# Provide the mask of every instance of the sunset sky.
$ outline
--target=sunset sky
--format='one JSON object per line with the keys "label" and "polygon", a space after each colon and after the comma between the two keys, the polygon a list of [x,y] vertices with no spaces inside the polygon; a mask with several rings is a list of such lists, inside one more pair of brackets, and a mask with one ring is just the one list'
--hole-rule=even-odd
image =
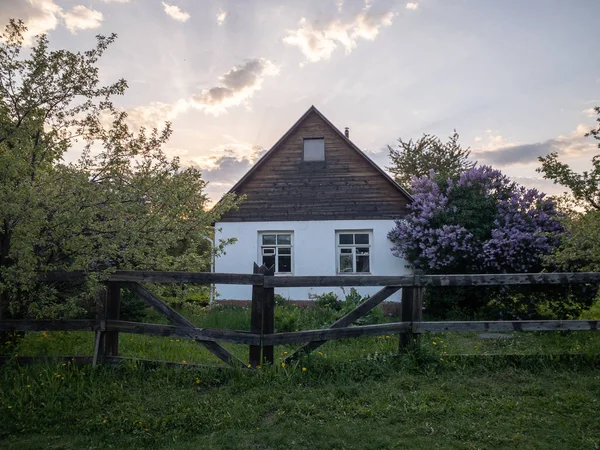
{"label": "sunset sky", "polygon": [[271,147],[312,104],[340,128],[350,127],[351,139],[383,168],[388,164],[387,145],[394,145],[398,137],[415,139],[427,132],[445,138],[456,128],[463,146],[471,146],[473,159],[500,169],[520,183],[552,193],[564,190],[539,178],[537,157],[556,150],[578,170],[584,170],[597,150],[595,141],[582,135],[594,126],[593,106],[600,105],[600,60],[598,56],[600,1],[470,0],[322,0],[318,1],[100,0],[0,0],[0,21],[5,24],[9,18],[23,18],[33,34],[47,32],[53,48],[84,50],[94,45],[95,34],[117,33],[119,37],[100,62],[102,80],[107,83],[124,76],[130,86],[127,94],[116,103],[129,112],[132,125],[158,126],[166,120],[172,121],[174,134],[167,148],[169,155],[178,155],[185,164],[200,167],[210,184],[208,191],[214,202],[246,172],[263,150]]}

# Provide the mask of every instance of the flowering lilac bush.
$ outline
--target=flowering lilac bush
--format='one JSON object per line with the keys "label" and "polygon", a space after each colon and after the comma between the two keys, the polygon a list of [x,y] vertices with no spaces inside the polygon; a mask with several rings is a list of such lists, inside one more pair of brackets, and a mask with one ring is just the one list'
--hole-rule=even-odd
{"label": "flowering lilac bush", "polygon": [[[519,186],[499,171],[487,166],[479,166],[463,172],[460,176],[442,181],[432,171],[428,176],[412,179],[412,190],[414,199],[407,217],[396,221],[396,227],[387,235],[394,244],[392,251],[397,256],[406,258],[414,267],[427,273],[509,273],[538,272],[544,269],[544,260],[560,242],[561,237],[565,232],[553,200],[536,190]],[[460,288],[430,290],[428,309],[446,317],[449,309],[459,309],[472,316],[486,308],[488,314],[528,317],[539,315],[539,299],[529,303],[536,295],[529,295],[527,300],[515,301],[515,291],[510,289],[488,288]]]}

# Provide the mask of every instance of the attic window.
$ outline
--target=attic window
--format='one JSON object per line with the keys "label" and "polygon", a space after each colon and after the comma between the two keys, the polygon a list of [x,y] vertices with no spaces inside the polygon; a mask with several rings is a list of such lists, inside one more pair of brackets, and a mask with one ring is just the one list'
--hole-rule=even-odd
{"label": "attic window", "polygon": [[304,138],[303,142],[304,156],[304,161],[325,161],[324,144],[324,138]]}

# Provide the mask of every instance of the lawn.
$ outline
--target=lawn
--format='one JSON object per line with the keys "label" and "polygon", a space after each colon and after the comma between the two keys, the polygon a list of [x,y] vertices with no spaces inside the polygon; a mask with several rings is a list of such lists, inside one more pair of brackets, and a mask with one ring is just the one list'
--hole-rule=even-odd
{"label": "lawn", "polygon": [[[192,363],[211,364],[218,361],[194,342],[123,334],[120,338],[120,352],[125,357],[179,361],[182,366],[144,365],[134,360],[115,367],[93,367],[58,363],[22,367],[10,362],[0,369],[0,436],[2,449],[156,448],[173,449],[223,448],[232,449],[355,449],[418,448],[480,449],[495,448],[600,448],[600,357],[600,334],[593,332],[574,333],[517,333],[484,338],[476,334],[423,335],[419,349],[409,354],[397,355],[398,336],[331,342],[300,362],[281,366],[281,359],[293,347],[276,347],[276,365],[253,371],[196,367]],[[93,337],[88,333],[30,333],[17,345],[6,346],[4,354],[38,355],[91,354]],[[247,329],[249,313],[242,308],[217,308],[203,312],[186,313],[197,325]],[[318,322],[314,312],[299,313],[299,326]],[[240,358],[247,359],[248,347],[228,346]],[[387,320],[380,315],[375,320]]]}

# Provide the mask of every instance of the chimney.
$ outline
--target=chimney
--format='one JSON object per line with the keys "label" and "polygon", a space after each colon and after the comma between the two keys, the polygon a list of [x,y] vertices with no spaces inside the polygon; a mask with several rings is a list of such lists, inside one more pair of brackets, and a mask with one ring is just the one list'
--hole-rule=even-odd
{"label": "chimney", "polygon": [[349,127],[345,127],[345,133],[344,131],[345,137],[349,139],[349,133],[350,135],[349,131],[350,131]]}

